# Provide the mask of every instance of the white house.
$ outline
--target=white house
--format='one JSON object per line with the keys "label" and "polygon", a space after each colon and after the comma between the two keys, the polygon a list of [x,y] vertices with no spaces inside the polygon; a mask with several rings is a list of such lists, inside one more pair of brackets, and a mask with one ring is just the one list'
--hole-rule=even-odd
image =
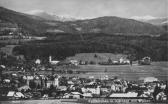
{"label": "white house", "polygon": [[130,64],[130,60],[126,59],[125,60],[122,56],[119,60],[119,63]]}
{"label": "white house", "polygon": [[70,93],[65,93],[63,97],[64,98],[72,98],[79,99],[81,95],[82,97],[83,95],[81,93],[77,92],[72,92]]}
{"label": "white house", "polygon": [[87,98],[92,98],[93,97],[92,93],[83,93],[83,96]]}
{"label": "white house", "polygon": [[9,91],[7,95],[7,97],[12,98],[24,98],[25,97],[21,92]]}
{"label": "white house", "polygon": [[52,58],[53,57],[49,56],[49,63],[55,65],[59,63],[61,61],[52,60]]}
{"label": "white house", "polygon": [[119,60],[120,63],[123,63],[124,62],[124,58],[122,56]]}
{"label": "white house", "polygon": [[76,66],[80,63],[76,60],[70,60],[70,63]]}
{"label": "white house", "polygon": [[59,78],[55,78],[54,81],[54,86],[60,87],[59,86]]}
{"label": "white house", "polygon": [[40,59],[36,59],[35,64],[40,64],[41,62],[41,60]]}
{"label": "white house", "polygon": [[96,86],[91,85],[87,85],[89,86],[86,86],[86,91],[84,88],[83,91],[92,92],[90,93],[94,94],[100,95],[100,86],[94,87]]}
{"label": "white house", "polygon": [[10,79],[4,79],[3,81],[6,83],[10,83],[11,82]]}

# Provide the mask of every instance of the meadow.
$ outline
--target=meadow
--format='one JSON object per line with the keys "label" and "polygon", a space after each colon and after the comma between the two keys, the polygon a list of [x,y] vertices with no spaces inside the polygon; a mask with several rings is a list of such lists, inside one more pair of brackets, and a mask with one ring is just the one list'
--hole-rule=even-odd
{"label": "meadow", "polygon": [[[97,65],[99,64],[93,65],[79,65],[79,67],[73,70],[81,72],[82,73],[76,74],[78,73],[68,74],[62,74],[60,75],[69,77],[73,76],[77,76],[81,78],[87,78],[91,77],[98,78],[103,78],[107,76],[109,77],[107,78],[113,78],[117,77],[118,78],[127,80],[132,81],[137,81],[142,78],[149,77],[155,77],[159,79],[160,80],[164,80],[162,81],[168,80],[168,67],[167,69],[168,62],[152,62],[151,65],[139,65],[135,63],[131,66],[132,65]],[[40,71],[36,73],[43,74],[52,74],[52,71]]]}

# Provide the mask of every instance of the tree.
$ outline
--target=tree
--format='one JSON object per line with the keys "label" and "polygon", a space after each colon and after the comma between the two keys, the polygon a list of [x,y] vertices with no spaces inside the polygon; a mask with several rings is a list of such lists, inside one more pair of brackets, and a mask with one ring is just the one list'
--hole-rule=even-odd
{"label": "tree", "polygon": [[110,57],[108,60],[108,63],[112,63],[112,61]]}
{"label": "tree", "polygon": [[41,89],[41,87],[39,83],[37,86],[37,89]]}
{"label": "tree", "polygon": [[154,90],[153,95],[153,96],[156,101],[156,97],[158,93],[160,93],[161,90],[159,86],[157,85]]}
{"label": "tree", "polygon": [[94,58],[97,58],[98,57],[96,53],[94,56]]}
{"label": "tree", "polygon": [[166,81],[166,84],[165,93],[167,97],[167,101],[168,99],[168,81]]}
{"label": "tree", "polygon": [[32,89],[35,89],[36,87],[36,83],[34,81],[30,81],[29,87]]}

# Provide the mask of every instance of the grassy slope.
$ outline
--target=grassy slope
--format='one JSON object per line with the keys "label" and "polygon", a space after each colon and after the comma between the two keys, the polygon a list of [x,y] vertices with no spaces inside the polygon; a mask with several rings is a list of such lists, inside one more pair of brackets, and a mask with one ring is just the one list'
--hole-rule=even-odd
{"label": "grassy slope", "polygon": [[[81,53],[77,54],[74,56],[66,58],[68,59],[73,59],[85,61],[89,61],[87,62],[93,61],[97,63],[100,62],[107,62],[109,58],[113,60],[119,60],[119,58],[124,57],[126,57],[126,55],[120,54],[104,53]],[[93,57],[96,55],[97,55],[97,57]]]}

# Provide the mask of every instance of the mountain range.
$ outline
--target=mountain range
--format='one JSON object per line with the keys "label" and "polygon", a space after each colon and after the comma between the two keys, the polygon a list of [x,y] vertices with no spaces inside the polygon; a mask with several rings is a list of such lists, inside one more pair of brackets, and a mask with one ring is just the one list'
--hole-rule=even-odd
{"label": "mountain range", "polygon": [[167,25],[168,23],[168,17],[160,17],[146,16],[132,16],[134,17],[130,17],[133,19],[144,22],[149,23],[155,25]]}
{"label": "mountain range", "polygon": [[42,18],[46,20],[57,21],[63,21],[61,22],[69,21],[73,21],[78,20],[72,17],[66,16],[58,16],[53,13],[48,13],[44,11],[40,10],[33,10],[31,11],[26,12],[26,14],[37,16]]}
{"label": "mountain range", "polygon": [[45,34],[46,32],[55,33],[71,33],[75,34],[84,33],[99,33],[112,34],[131,35],[157,35],[162,33],[165,31],[162,27],[139,21],[131,19],[123,18],[112,16],[108,16],[82,20],[77,20],[73,18],[69,18],[61,17],[54,15],[52,15],[42,11],[41,12],[37,12],[33,14],[30,13],[28,14],[21,13],[1,7],[0,8],[0,25],[2,28],[6,22],[6,27],[8,27],[8,24],[13,24],[13,26],[21,28],[24,30],[34,34]]}

